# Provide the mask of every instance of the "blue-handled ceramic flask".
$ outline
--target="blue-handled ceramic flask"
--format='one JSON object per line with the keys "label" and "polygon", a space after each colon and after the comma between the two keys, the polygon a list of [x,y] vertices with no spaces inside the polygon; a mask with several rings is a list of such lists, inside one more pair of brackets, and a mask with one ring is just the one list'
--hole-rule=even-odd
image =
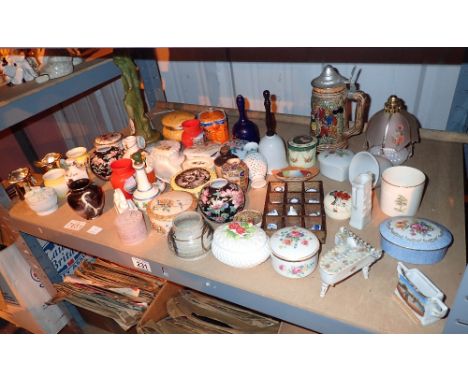
{"label": "blue-handled ceramic flask", "polygon": [[233,138],[241,139],[258,143],[260,142],[259,131],[257,125],[251,121],[246,117],[245,110],[245,103],[243,95],[238,95],[236,99],[237,106],[239,111],[239,120],[234,124],[233,129]]}

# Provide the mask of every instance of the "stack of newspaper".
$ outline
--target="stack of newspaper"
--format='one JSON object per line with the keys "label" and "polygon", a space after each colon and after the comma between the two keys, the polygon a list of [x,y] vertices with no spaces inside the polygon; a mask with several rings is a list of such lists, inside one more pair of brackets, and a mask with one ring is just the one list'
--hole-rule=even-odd
{"label": "stack of newspaper", "polygon": [[114,320],[125,330],[137,324],[140,319],[163,285],[165,281],[156,277],[136,271],[99,259],[83,261],[73,275],[65,277],[63,282],[54,285],[58,292],[51,303],[55,303],[64,300],[78,306]]}
{"label": "stack of newspaper", "polygon": [[280,322],[277,320],[236,305],[190,290],[182,290],[179,295],[169,300],[167,304],[167,309],[169,316],[157,322],[153,320],[149,320],[139,328],[139,331],[145,333],[171,333],[188,334],[192,333],[207,334],[221,334],[260,333],[278,333]]}

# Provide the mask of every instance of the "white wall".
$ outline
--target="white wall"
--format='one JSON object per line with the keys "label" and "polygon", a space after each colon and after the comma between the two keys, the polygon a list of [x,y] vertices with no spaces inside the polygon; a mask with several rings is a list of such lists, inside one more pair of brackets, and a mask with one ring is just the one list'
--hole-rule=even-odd
{"label": "white wall", "polygon": [[[277,97],[277,112],[300,115],[310,115],[311,80],[319,75],[325,63],[260,63],[238,62],[207,62],[158,60],[166,96],[168,101],[235,108],[235,96],[240,93],[247,98],[251,109],[256,110],[263,110],[263,90],[267,89]],[[395,94],[406,102],[409,111],[417,116],[424,128],[444,130],[447,124],[448,117],[460,69],[459,65],[378,64],[355,64],[362,70],[357,84],[371,97],[370,116],[382,108],[389,95]],[[331,63],[344,77],[349,77],[354,64]]]}

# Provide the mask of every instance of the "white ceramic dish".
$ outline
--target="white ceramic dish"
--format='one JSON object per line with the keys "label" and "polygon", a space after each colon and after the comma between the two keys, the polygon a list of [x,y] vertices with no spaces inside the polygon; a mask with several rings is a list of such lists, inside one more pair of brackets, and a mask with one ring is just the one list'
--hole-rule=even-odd
{"label": "white ceramic dish", "polygon": [[58,206],[57,201],[57,195],[54,189],[49,187],[32,187],[30,191],[25,194],[25,200],[29,207],[40,216],[48,215],[52,213],[57,210]]}
{"label": "white ceramic dish", "polygon": [[320,170],[321,174],[333,180],[341,182],[348,180],[348,169],[354,154],[351,150],[343,149],[339,149],[332,151],[329,150],[321,152],[318,156],[318,160],[320,165]]}

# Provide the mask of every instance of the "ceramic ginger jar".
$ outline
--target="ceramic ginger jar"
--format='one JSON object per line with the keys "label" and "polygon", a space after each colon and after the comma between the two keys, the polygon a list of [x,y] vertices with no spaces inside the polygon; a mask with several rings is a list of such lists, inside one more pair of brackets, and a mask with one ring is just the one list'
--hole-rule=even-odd
{"label": "ceramic ginger jar", "polygon": [[231,182],[238,184],[243,191],[246,192],[248,187],[249,181],[249,169],[245,163],[241,159],[237,158],[228,159],[222,166],[221,171],[222,177],[226,179]]}
{"label": "ceramic ginger jar", "polygon": [[198,203],[199,209],[208,219],[218,223],[223,223],[232,221],[237,212],[241,211],[244,207],[245,203],[245,197],[243,191],[237,184],[230,182],[225,179],[217,179],[204,186],[201,190]]}
{"label": "ceramic ginger jar", "polygon": [[95,175],[104,180],[109,180],[112,173],[112,170],[110,166],[112,162],[123,157],[124,153],[121,141],[122,139],[122,134],[118,133],[109,133],[96,137],[94,144],[95,150],[90,155],[90,168]]}

